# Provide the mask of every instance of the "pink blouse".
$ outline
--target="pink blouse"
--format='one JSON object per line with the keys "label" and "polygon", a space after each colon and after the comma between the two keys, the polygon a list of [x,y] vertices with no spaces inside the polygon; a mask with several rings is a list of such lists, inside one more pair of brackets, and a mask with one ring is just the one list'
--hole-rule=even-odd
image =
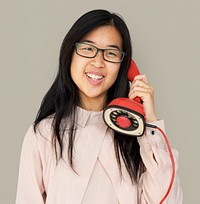
{"label": "pink blouse", "polygon": [[[122,171],[123,177],[120,176],[113,143],[113,131],[107,127],[102,118],[102,112],[87,111],[77,107],[77,124],[76,137],[74,145],[74,167],[75,171],[72,170],[68,162],[67,153],[67,136],[65,139],[64,158],[56,162],[54,150],[51,140],[52,133],[51,118],[41,121],[38,129],[35,134],[33,130],[33,126],[30,127],[24,139],[21,155],[16,202],[16,204],[158,204],[166,192],[171,178],[171,163],[164,139],[159,132],[152,133],[150,128],[147,128],[144,136],[138,138],[141,154],[146,170],[139,179],[139,184],[132,183],[124,164],[122,162]],[[173,150],[173,154],[175,158],[176,168],[175,179],[172,188],[168,197],[164,203],[167,204],[182,204],[183,197],[182,192],[177,174],[178,158],[177,150]],[[153,123],[164,130],[164,123],[162,120]]]}

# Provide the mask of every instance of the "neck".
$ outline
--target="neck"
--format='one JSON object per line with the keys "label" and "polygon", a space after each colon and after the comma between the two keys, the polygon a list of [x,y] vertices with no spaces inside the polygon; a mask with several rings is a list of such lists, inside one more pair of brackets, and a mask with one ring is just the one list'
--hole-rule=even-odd
{"label": "neck", "polygon": [[104,108],[106,103],[106,99],[105,98],[97,99],[84,99],[83,101],[83,97],[80,102],[80,107],[86,110],[93,111],[102,111]]}

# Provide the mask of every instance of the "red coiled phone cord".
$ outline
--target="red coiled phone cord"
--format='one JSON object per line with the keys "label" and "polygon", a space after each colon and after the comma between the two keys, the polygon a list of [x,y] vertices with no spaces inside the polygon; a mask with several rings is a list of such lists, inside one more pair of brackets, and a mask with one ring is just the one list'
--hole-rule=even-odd
{"label": "red coiled phone cord", "polygon": [[167,146],[170,158],[172,166],[172,173],[170,183],[166,193],[162,199],[159,204],[163,204],[163,203],[167,197],[168,196],[173,184],[175,176],[175,163],[172,151],[168,140],[166,135],[162,129],[154,125],[148,124],[145,125],[148,127],[154,128],[160,131],[161,133],[162,134]]}

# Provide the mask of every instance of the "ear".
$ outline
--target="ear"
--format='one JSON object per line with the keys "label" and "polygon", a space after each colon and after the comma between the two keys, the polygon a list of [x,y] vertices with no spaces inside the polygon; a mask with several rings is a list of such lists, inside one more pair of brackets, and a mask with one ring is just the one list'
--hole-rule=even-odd
{"label": "ear", "polygon": [[136,64],[132,59],[130,65],[128,72],[128,80],[132,82],[135,77],[136,76],[140,74],[139,70]]}

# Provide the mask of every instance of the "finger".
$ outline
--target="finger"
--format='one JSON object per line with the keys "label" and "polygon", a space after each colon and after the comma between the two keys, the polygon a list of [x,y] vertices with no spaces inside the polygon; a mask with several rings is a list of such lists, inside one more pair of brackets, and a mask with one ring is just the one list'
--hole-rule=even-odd
{"label": "finger", "polygon": [[144,102],[145,98],[149,97],[148,98],[150,97],[153,98],[154,96],[154,90],[151,88],[146,88],[137,86],[130,90],[128,97],[131,99],[134,99],[136,97],[140,97]]}
{"label": "finger", "polygon": [[135,76],[135,77],[133,81],[139,80],[144,82],[147,83],[148,83],[148,81],[146,75],[139,75]]}
{"label": "finger", "polygon": [[151,87],[149,84],[143,81],[139,80],[137,80],[133,81],[133,83],[131,84],[131,88],[138,86],[140,87],[149,88]]}
{"label": "finger", "polygon": [[154,92],[153,88],[148,84],[144,83],[146,82],[139,81],[137,81],[133,83],[130,88],[130,91],[134,90],[145,91],[143,92],[148,92],[148,91],[152,93]]}
{"label": "finger", "polygon": [[140,99],[144,102],[145,100],[146,102],[148,97],[149,99],[151,95],[149,92],[139,91],[133,91],[135,92],[130,92],[128,97],[130,97],[128,98],[132,100],[137,97],[142,98]]}

